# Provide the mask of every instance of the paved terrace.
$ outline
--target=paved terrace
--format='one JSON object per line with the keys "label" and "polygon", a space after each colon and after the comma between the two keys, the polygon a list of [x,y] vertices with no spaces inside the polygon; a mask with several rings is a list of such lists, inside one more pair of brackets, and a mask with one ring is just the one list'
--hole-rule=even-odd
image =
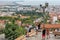
{"label": "paved terrace", "polygon": [[[42,36],[40,35],[43,33],[39,32],[38,35],[32,36],[33,37],[28,37],[27,40],[42,40]],[[46,38],[45,40],[60,40],[60,36],[58,36],[55,38],[53,34],[50,34],[50,38],[48,39]]]}
{"label": "paved terrace", "polygon": [[[27,37],[27,40],[42,40],[42,35],[41,37],[42,32],[39,32],[38,35],[35,35],[31,37]],[[46,38],[45,40],[60,40],[60,36],[58,36],[55,38],[53,34],[50,34],[50,38],[48,39]],[[3,37],[6,35],[2,34],[0,36],[0,40],[7,40]]]}

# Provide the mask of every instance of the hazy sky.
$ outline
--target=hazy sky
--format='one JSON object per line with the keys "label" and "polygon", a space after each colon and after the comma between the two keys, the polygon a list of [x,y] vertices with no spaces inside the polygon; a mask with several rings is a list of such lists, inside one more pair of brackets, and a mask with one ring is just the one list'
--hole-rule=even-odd
{"label": "hazy sky", "polygon": [[1,1],[21,1],[18,3],[22,4],[26,4],[31,5],[29,4],[33,5],[37,5],[47,2],[51,5],[60,5],[60,0],[0,0]]}

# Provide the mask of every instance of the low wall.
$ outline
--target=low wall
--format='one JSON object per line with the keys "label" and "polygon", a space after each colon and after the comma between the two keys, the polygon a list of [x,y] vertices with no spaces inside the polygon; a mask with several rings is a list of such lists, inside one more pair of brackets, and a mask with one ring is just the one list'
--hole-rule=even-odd
{"label": "low wall", "polygon": [[41,28],[45,27],[46,28],[60,28],[60,24],[43,24],[42,23]]}
{"label": "low wall", "polygon": [[26,37],[23,35],[19,37],[14,40],[26,40]]}

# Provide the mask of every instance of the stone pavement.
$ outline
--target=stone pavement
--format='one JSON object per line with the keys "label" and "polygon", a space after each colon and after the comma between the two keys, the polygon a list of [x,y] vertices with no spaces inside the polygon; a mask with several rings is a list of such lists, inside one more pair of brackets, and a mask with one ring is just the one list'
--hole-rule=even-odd
{"label": "stone pavement", "polygon": [[[43,33],[39,32],[38,35],[36,35],[32,37],[28,37],[27,40],[42,40],[42,36],[40,35]],[[55,38],[53,34],[50,34],[50,38],[48,39],[46,38],[45,40],[60,40],[60,37],[58,36]]]}
{"label": "stone pavement", "polygon": [[5,40],[5,35],[4,34],[0,34],[0,40]]}
{"label": "stone pavement", "polygon": [[[38,35],[33,36],[31,37],[27,37],[27,40],[42,40],[42,35],[41,37],[42,32],[39,32]],[[60,40],[60,36],[58,36],[55,38],[53,34],[50,34],[50,38],[48,39],[46,38],[45,40]],[[5,40],[5,37],[4,39],[5,35],[3,34],[0,35],[0,40]]]}

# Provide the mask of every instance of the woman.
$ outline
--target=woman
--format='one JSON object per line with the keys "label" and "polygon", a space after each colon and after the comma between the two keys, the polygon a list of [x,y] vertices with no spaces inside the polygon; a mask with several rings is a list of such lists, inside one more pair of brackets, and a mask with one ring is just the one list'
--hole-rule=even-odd
{"label": "woman", "polygon": [[46,35],[46,30],[44,26],[44,25],[43,23],[42,35],[42,39],[45,40],[45,35],[46,37],[45,33]]}

